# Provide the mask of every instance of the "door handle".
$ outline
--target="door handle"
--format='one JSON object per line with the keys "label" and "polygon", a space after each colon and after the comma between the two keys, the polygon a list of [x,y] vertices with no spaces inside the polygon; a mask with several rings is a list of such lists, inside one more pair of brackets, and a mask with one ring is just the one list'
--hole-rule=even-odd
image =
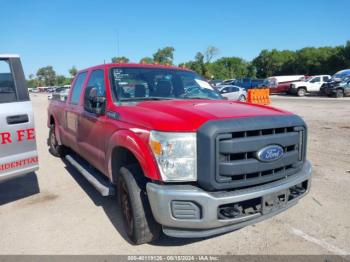
{"label": "door handle", "polygon": [[29,122],[29,118],[27,114],[22,114],[24,115],[19,115],[9,116],[5,119],[7,119],[7,124],[11,125],[16,124],[25,123]]}

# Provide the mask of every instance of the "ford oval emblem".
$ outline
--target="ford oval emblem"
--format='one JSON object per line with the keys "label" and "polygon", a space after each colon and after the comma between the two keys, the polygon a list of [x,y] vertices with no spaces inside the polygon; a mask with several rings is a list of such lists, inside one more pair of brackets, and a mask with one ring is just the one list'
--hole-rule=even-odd
{"label": "ford oval emblem", "polygon": [[275,161],[279,159],[283,156],[284,152],[283,148],[281,146],[277,145],[271,145],[260,149],[257,153],[257,159],[263,162],[270,162]]}

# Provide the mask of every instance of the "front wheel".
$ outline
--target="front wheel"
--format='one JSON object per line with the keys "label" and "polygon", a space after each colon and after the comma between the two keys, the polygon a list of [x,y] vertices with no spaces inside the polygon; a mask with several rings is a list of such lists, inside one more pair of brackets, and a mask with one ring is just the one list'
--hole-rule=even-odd
{"label": "front wheel", "polygon": [[344,97],[344,95],[343,90],[339,89],[337,90],[336,91],[336,95],[335,93],[336,98],[340,98]]}
{"label": "front wheel", "polygon": [[118,198],[123,217],[127,235],[133,243],[138,245],[150,242],[158,238],[160,231],[160,225],[154,220],[146,194],[143,188],[142,181],[137,182],[136,179],[142,178],[143,174],[138,165],[131,165],[126,167],[122,167],[120,170],[117,185]]}
{"label": "front wheel", "polygon": [[306,90],[303,88],[299,88],[297,92],[297,94],[300,98],[301,97],[306,95]]}

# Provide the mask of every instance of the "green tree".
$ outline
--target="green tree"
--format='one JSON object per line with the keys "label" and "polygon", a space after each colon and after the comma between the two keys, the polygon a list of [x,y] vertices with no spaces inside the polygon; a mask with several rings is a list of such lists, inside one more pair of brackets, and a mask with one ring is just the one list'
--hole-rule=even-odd
{"label": "green tree", "polygon": [[286,50],[280,51],[273,49],[270,51],[265,49],[261,51],[259,55],[252,61],[252,66],[256,67],[256,73],[258,77],[266,77],[276,75],[289,73],[293,73],[294,69],[295,53],[292,51]]}
{"label": "green tree", "polygon": [[53,68],[52,66],[47,66],[45,67],[39,68],[36,74],[38,81],[40,85],[44,84],[46,86],[52,86],[55,84],[56,80],[56,73]]}
{"label": "green tree", "polygon": [[114,57],[111,59],[112,63],[127,63],[129,62],[129,58],[125,57],[126,56],[122,56],[120,57]]}
{"label": "green tree", "polygon": [[31,89],[32,88],[36,88],[38,85],[39,87],[37,79],[30,79],[26,81],[27,83],[27,87]]}
{"label": "green tree", "polygon": [[186,67],[194,71],[203,76],[205,76],[206,72],[206,70],[204,60],[204,56],[201,52],[197,52],[194,61],[190,61],[185,64]]}
{"label": "green tree", "polygon": [[345,67],[350,68],[350,41],[347,41],[346,45],[344,47],[342,52],[343,54],[344,59],[344,63]]}
{"label": "green tree", "polygon": [[75,77],[78,71],[76,67],[75,66],[71,66],[73,67],[69,69],[69,73],[73,79]]}
{"label": "green tree", "polygon": [[62,75],[57,75],[56,79],[56,83],[58,86],[69,85],[71,82],[71,78],[68,78]]}
{"label": "green tree", "polygon": [[156,53],[153,54],[153,59],[155,63],[162,64],[167,64],[172,65],[173,63],[173,58],[174,58],[173,54],[175,50],[173,47],[164,47],[166,48],[158,49]]}
{"label": "green tree", "polygon": [[150,64],[154,63],[153,58],[149,57],[145,57],[141,59],[140,62],[141,63]]}
{"label": "green tree", "polygon": [[209,64],[209,68],[208,71],[213,75],[215,79],[224,79],[239,78],[247,76],[250,72],[248,68],[250,64],[246,61],[241,58],[237,57],[222,57],[214,62]]}
{"label": "green tree", "polygon": [[329,68],[327,68],[327,64],[330,60],[334,53],[335,48],[327,47],[316,48],[312,47],[307,47],[301,49],[296,52],[296,59],[295,63],[298,73],[309,75],[321,74],[329,70]]}
{"label": "green tree", "polygon": [[219,53],[219,49],[213,46],[209,46],[205,51],[204,53],[205,57],[206,63],[210,63],[214,57],[218,55]]}

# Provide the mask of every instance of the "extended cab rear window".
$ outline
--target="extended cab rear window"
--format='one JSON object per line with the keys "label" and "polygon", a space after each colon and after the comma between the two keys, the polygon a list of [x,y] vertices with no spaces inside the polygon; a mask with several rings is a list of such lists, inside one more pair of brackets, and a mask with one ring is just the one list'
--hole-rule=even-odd
{"label": "extended cab rear window", "polygon": [[6,103],[13,102],[17,101],[17,95],[15,85],[12,74],[10,66],[7,60],[0,60],[0,103]]}

